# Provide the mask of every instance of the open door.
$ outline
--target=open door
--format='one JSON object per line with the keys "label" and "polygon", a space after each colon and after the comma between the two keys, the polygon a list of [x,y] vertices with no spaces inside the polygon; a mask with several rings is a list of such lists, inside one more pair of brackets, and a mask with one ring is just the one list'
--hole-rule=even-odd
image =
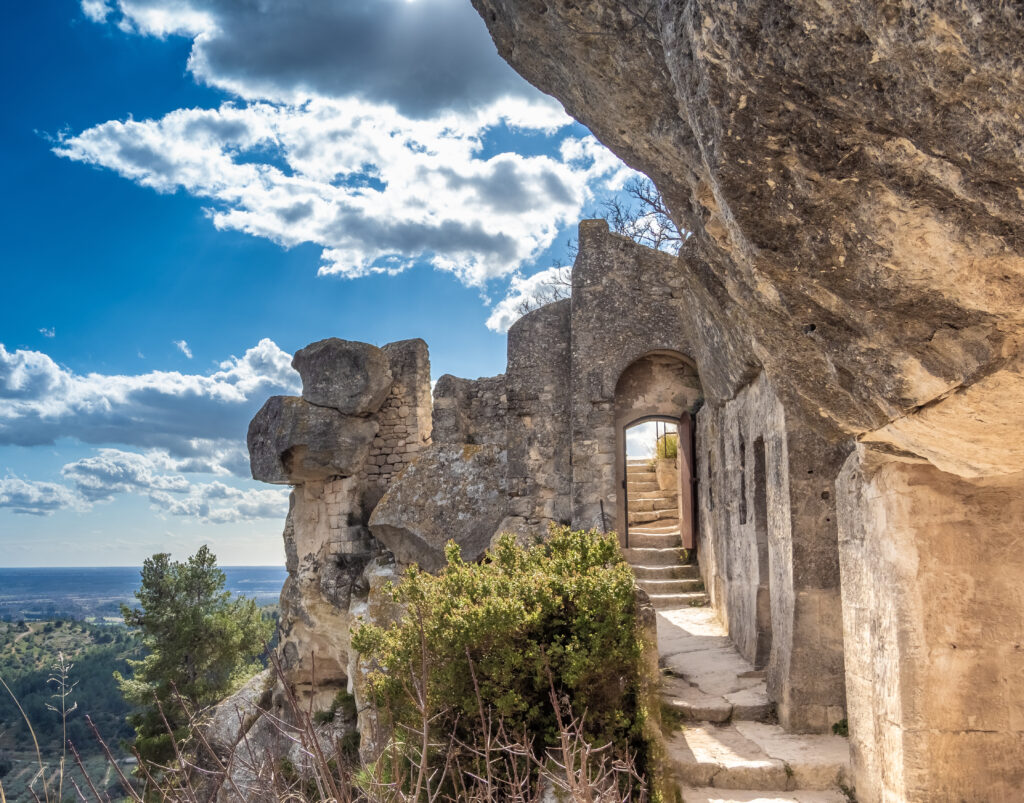
{"label": "open door", "polygon": [[689,412],[685,412],[679,420],[678,429],[678,491],[681,541],[684,548],[692,552],[695,546],[696,524],[696,511],[694,487],[695,470],[694,461],[694,433],[693,418]]}

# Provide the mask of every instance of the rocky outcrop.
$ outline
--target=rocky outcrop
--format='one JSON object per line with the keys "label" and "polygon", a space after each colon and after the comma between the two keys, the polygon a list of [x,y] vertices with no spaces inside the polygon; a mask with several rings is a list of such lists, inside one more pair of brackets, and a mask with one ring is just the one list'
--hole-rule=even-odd
{"label": "rocky outcrop", "polygon": [[309,345],[294,354],[292,365],[302,378],[302,398],[312,404],[335,409],[344,415],[369,415],[378,412],[390,389],[393,380],[387,353],[371,344],[329,338]]}
{"label": "rocky outcrop", "polygon": [[428,571],[438,571],[445,563],[444,549],[450,539],[459,546],[464,560],[475,561],[483,556],[504,517],[507,508],[506,453],[503,447],[494,444],[464,445],[435,444],[403,472],[402,477],[375,508],[369,523],[373,534],[404,566],[415,562]]}
{"label": "rocky outcrop", "polygon": [[[531,82],[557,98],[608,147],[654,180],[680,225],[692,232],[666,281],[677,281],[691,306],[681,322],[709,404],[697,441],[711,439],[702,470],[703,570],[722,587],[711,590],[751,646],[757,641],[754,589],[770,588],[774,635],[768,683],[779,691],[782,717],[801,694],[831,717],[840,649],[845,651],[854,769],[859,800],[1011,799],[1024,776],[1024,729],[1019,718],[994,716],[999,688],[1019,703],[1022,658],[1008,646],[1018,642],[1024,602],[1003,580],[986,585],[1024,492],[1024,353],[1024,71],[1019,56],[1024,18],[1015,6],[938,0],[839,3],[711,0],[473,0],[503,56]],[[764,449],[765,484],[753,483],[766,526],[749,509],[751,443]],[[772,397],[768,430],[748,412]],[[840,580],[844,639],[836,640]]]}
{"label": "rocky outcrop", "polygon": [[268,400],[250,423],[247,440],[250,454],[253,479],[276,484],[294,484],[336,476],[350,476],[359,471],[369,454],[371,445],[378,428],[377,423],[368,419],[345,415],[334,409],[315,405],[296,397],[276,396]]}

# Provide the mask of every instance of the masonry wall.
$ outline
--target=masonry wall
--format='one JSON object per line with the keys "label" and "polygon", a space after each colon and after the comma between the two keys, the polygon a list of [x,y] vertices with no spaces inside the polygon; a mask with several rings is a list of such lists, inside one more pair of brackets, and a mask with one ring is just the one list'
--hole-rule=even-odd
{"label": "masonry wall", "polygon": [[421,338],[386,344],[382,349],[388,357],[393,383],[386,399],[376,416],[379,426],[369,457],[360,475],[364,490],[363,507],[367,515],[387,489],[392,479],[430,443],[432,425],[429,354],[427,344]]}
{"label": "masonry wall", "polygon": [[498,529],[525,535],[545,535],[549,523],[569,523],[571,516],[571,448],[569,427],[572,378],[570,344],[571,336],[570,301],[566,299],[545,306],[521,318],[508,332],[508,364],[506,378],[508,413],[506,420],[508,451],[507,481],[509,498],[509,513]]}
{"label": "masonry wall", "polygon": [[969,481],[943,472],[927,464],[901,462],[861,446],[847,459],[837,486],[840,497],[840,544],[850,733],[858,800],[864,803],[907,801],[1019,801],[1024,784],[1024,565],[1021,526],[1024,516],[1024,478],[1021,474]]}
{"label": "masonry wall", "polygon": [[[572,394],[571,403],[572,473],[572,525],[584,528],[611,526],[620,518],[621,490],[616,468],[617,452],[615,393],[620,376],[633,363],[651,352],[662,351],[684,356],[691,352],[685,329],[686,303],[675,257],[638,245],[626,237],[609,233],[606,220],[582,221],[579,228],[579,251],[573,270],[571,325]],[[606,520],[601,519],[601,501],[605,506]]]}
{"label": "masonry wall", "polygon": [[713,603],[741,654],[757,666],[766,667],[769,696],[776,701],[782,725],[793,731],[826,731],[844,715],[843,640],[839,586],[836,519],[832,486],[845,451],[821,442],[810,430],[787,421],[783,406],[762,374],[723,406],[702,408],[697,417],[700,522],[698,552],[701,573]]}
{"label": "masonry wall", "polygon": [[434,389],[433,414],[433,440],[438,443],[463,445],[496,444],[504,445],[506,441],[506,417],[508,410],[505,375],[469,380],[446,374],[439,378]]}

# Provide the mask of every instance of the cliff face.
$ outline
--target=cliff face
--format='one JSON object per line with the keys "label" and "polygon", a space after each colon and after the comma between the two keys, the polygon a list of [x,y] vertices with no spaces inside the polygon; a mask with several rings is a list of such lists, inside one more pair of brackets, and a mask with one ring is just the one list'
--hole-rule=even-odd
{"label": "cliff face", "polygon": [[[756,1],[474,0],[502,55],[532,83],[552,94],[626,162],[652,177],[681,225],[695,233],[688,244],[686,279],[698,313],[692,322],[703,384],[711,400],[729,399],[748,376],[749,361],[762,363],[788,407],[825,426],[830,437],[854,436],[969,478],[1024,470],[1024,441],[1019,431],[1024,402],[1021,350],[1024,291],[1024,59],[1024,20],[1018,6],[992,3]],[[698,335],[709,328],[725,333],[726,345]]]}
{"label": "cliff face", "polygon": [[[923,0],[473,0],[503,57],[531,82],[556,97],[610,149],[654,180],[680,225],[693,232],[668,277],[690,300],[683,325],[708,403],[697,428],[704,484],[729,501],[743,494],[743,443],[763,436],[751,428],[775,420],[784,434],[763,433],[767,454],[780,454],[792,525],[792,545],[768,537],[774,650],[768,677],[784,716],[792,694],[810,700],[845,687],[858,800],[1015,800],[1024,781],[1024,602],[1012,577],[1021,575],[1018,502],[1024,498],[1024,103],[1024,14],[1019,3]],[[723,570],[745,526],[732,506],[714,508],[703,496],[700,562],[714,599],[731,624],[755,598]],[[760,365],[768,385],[754,380]]]}

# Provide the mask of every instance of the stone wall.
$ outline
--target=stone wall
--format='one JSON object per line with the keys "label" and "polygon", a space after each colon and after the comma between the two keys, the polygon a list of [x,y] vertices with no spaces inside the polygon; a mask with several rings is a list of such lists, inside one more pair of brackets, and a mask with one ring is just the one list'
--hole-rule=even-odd
{"label": "stone wall", "polygon": [[472,380],[459,378],[446,374],[439,378],[434,389],[433,438],[437,443],[456,444],[504,444],[506,440],[505,426],[508,406],[505,375]]}
{"label": "stone wall", "polygon": [[768,379],[762,375],[724,405],[704,407],[698,414],[699,517],[701,522],[698,550],[701,573],[715,607],[741,653],[757,666],[766,666],[769,695],[776,702],[781,723],[792,731],[825,731],[844,716],[845,696],[836,517],[833,482],[847,450],[823,443],[813,430],[789,420]]}
{"label": "stone wall", "polygon": [[370,455],[360,475],[365,491],[363,503],[366,510],[372,510],[386,490],[392,479],[430,443],[432,406],[429,381],[430,373],[428,346],[421,338],[387,344],[382,349],[387,357],[393,382],[377,416],[379,429],[371,447]]}
{"label": "stone wall", "polygon": [[[620,377],[631,364],[653,352],[662,351],[682,356],[692,353],[686,330],[687,304],[677,272],[673,270],[673,256],[638,245],[626,237],[610,233],[605,220],[582,221],[579,228],[579,251],[573,268],[571,314],[572,399],[571,404],[572,476],[572,525],[585,528],[614,527],[619,515],[621,480],[616,469],[619,447],[616,426],[615,393]],[[601,520],[601,501],[605,507],[606,521]]]}
{"label": "stone wall", "polygon": [[840,540],[849,717],[858,799],[868,801],[1019,801],[1024,784],[1024,683],[1024,552],[1021,548],[1021,523],[1024,519],[1024,475],[972,480],[955,477],[926,464],[900,461],[861,445],[848,459],[838,481],[841,517]]}
{"label": "stone wall", "polygon": [[517,321],[508,331],[508,366],[506,376],[508,407],[506,434],[508,446],[508,516],[498,528],[503,531],[542,536],[550,523],[569,523],[571,516],[571,448],[569,427],[572,378],[570,345],[571,331],[571,301],[566,299],[543,307]]}

